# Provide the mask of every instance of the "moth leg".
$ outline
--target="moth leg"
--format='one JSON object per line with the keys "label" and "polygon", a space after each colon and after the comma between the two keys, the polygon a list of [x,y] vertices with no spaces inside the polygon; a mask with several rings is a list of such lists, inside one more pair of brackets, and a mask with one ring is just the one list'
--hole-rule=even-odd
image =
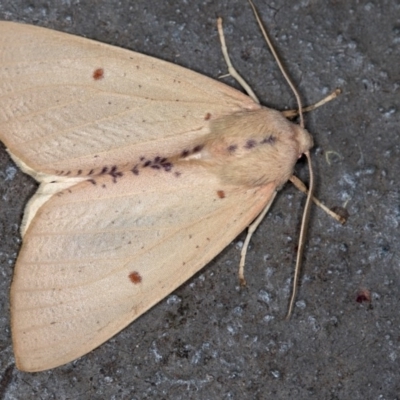
{"label": "moth leg", "polygon": [[221,48],[225,61],[227,65],[229,74],[239,83],[249,96],[258,104],[261,104],[252,89],[236,70],[233,66],[230,59],[227,48],[223,31],[222,24],[222,18],[219,17],[217,21],[218,31],[221,44]]}
{"label": "moth leg", "polygon": [[[330,216],[342,224],[345,224],[346,220],[344,217],[334,212],[328,208],[315,197],[313,195],[312,200],[312,201],[325,212]],[[290,180],[298,190],[299,190],[303,193],[307,195],[308,191],[305,185],[300,179],[293,175],[290,179]]]}
{"label": "moth leg", "polygon": [[[309,112],[329,102],[337,97],[341,94],[342,90],[339,88],[337,88],[330,94],[318,102],[314,104],[307,107],[302,108],[301,112]],[[298,109],[294,110],[288,110],[282,111],[282,114],[287,118],[292,118],[296,117],[299,113]]]}
{"label": "moth leg", "polygon": [[244,272],[245,260],[250,240],[253,234],[267,213],[273,202],[277,192],[275,191],[270,200],[262,211],[257,218],[248,228],[247,236],[243,245],[241,253],[241,258],[239,266],[239,280],[241,286],[246,286],[246,282],[244,276]]}

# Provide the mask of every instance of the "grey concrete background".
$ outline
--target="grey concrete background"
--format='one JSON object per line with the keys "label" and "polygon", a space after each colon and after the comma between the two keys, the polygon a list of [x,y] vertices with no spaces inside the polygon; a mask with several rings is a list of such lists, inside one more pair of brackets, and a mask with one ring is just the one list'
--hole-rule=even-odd
{"label": "grey concrete background", "polygon": [[[399,243],[400,204],[399,88],[400,3],[392,0],[350,1],[260,1],[256,4],[283,59],[306,103],[316,102],[339,85],[343,90],[342,97],[306,116],[307,128],[313,133],[316,145],[313,151],[318,196],[330,206],[346,207],[350,215],[347,225],[342,227],[314,206],[312,213],[297,305],[289,322],[284,320],[290,294],[299,224],[304,197],[288,184],[283,190],[252,240],[247,263],[247,289],[241,290],[236,279],[240,243],[244,238],[243,234],[196,276],[122,332],[99,348],[75,362],[47,372],[31,374],[20,372],[15,368],[10,336],[9,313],[9,289],[20,240],[18,229],[25,204],[35,189],[35,183],[18,171],[1,146],[0,151],[0,228],[1,232],[0,253],[0,397],[7,399],[351,399],[400,399],[400,300]],[[223,16],[228,46],[236,67],[248,80],[265,105],[279,109],[296,106],[294,100],[263,42],[248,5],[245,0],[195,1],[112,1],[58,0],[54,1],[0,0],[0,18],[30,23],[80,35],[168,60],[215,78],[226,72],[217,37],[216,16]],[[357,293],[363,289],[371,291],[371,302],[357,303]]]}

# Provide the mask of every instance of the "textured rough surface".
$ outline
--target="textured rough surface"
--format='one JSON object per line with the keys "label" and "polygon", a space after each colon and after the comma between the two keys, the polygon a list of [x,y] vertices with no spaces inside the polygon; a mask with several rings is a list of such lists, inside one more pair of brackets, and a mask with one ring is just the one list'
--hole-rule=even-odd
{"label": "textured rough surface", "polygon": [[[4,149],[0,148],[0,274],[0,398],[13,399],[131,398],[222,399],[265,398],[286,399],[395,399],[400,392],[398,300],[400,296],[399,255],[400,194],[398,172],[400,167],[399,122],[399,83],[398,67],[400,40],[399,3],[389,1],[351,2],[274,1],[259,5],[260,12],[283,59],[306,102],[315,102],[339,85],[343,90],[342,97],[305,117],[316,144],[313,153],[317,179],[317,195],[330,206],[346,207],[351,217],[344,228],[315,208],[312,213],[299,293],[293,317],[289,322],[283,320],[288,303],[303,196],[287,184],[252,240],[246,271],[248,287],[244,290],[238,288],[237,273],[241,236],[190,281],[106,344],[75,362],[48,372],[28,374],[15,370],[10,337],[8,292],[20,241],[18,230],[24,206],[35,189],[35,183],[16,169]],[[216,78],[226,72],[216,32],[216,16],[223,16],[227,41],[233,61],[266,105],[279,109],[296,106],[293,98],[263,42],[246,1],[147,1],[119,2],[53,1],[3,0],[0,5],[0,18],[31,23],[85,36],[168,60]]]}

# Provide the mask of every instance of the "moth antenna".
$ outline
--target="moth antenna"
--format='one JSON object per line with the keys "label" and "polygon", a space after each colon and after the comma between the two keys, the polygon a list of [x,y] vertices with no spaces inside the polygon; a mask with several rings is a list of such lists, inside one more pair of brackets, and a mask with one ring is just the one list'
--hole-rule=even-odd
{"label": "moth antenna", "polygon": [[307,158],[309,170],[309,188],[306,202],[303,213],[298,246],[294,278],[293,277],[292,293],[287,314],[285,319],[289,319],[292,313],[293,308],[297,293],[297,289],[298,285],[301,266],[302,258],[304,250],[305,240],[311,206],[313,197],[314,183],[314,176],[311,161],[310,153],[308,151],[304,153]]}
{"label": "moth antenna", "polygon": [[274,47],[265,28],[264,27],[257,10],[252,0],[248,0],[252,9],[260,29],[267,44],[281,72],[294,94],[298,105],[298,112],[300,120],[300,126],[304,129],[304,120],[302,112],[302,104],[300,96],[289,76],[284,68]]}
{"label": "moth antenna", "polygon": [[[304,153],[306,155],[308,164],[310,180],[308,193],[306,203],[304,209],[300,231],[298,247],[293,285],[292,294],[286,319],[289,319],[291,315],[297,293],[297,290],[305,241],[307,226],[313,195],[314,187],[314,179],[310,153],[308,151]],[[298,105],[298,113],[300,121],[300,126],[304,129],[304,119],[302,111],[302,104],[300,96],[297,90],[292,82],[283,66],[266,30],[263,25],[256,8],[252,0],[248,0],[252,9],[260,29],[281,72],[294,94]]]}

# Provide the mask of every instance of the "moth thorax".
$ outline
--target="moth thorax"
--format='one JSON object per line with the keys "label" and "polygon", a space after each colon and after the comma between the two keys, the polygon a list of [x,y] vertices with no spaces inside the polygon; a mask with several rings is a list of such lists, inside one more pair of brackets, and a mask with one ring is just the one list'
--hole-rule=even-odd
{"label": "moth thorax", "polygon": [[215,172],[223,183],[243,186],[262,186],[274,182],[279,187],[290,178],[297,159],[306,151],[312,147],[313,142],[310,134],[305,130],[297,125],[290,122],[279,112],[265,108],[260,108],[259,110],[242,112],[222,117],[214,121],[211,125],[211,133],[207,135],[204,147],[199,158],[205,161]]}

